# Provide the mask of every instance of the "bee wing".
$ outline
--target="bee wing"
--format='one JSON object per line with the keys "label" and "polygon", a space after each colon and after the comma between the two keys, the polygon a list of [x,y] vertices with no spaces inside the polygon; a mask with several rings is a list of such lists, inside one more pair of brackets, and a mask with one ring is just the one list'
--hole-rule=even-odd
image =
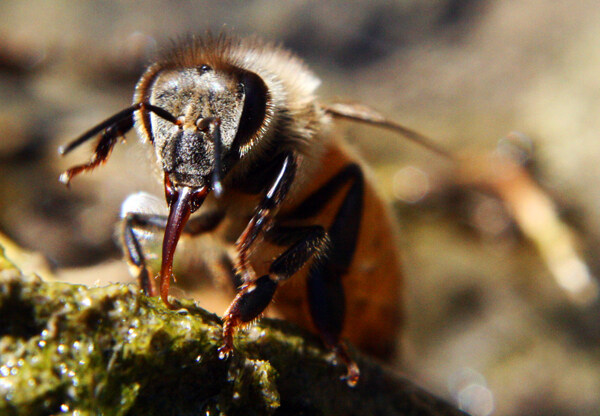
{"label": "bee wing", "polygon": [[377,127],[384,128],[395,132],[414,142],[415,142],[436,153],[450,160],[455,160],[455,156],[435,143],[432,139],[398,123],[388,119],[376,110],[362,104],[356,103],[333,103],[320,106],[325,112],[333,117],[346,119],[371,125]]}

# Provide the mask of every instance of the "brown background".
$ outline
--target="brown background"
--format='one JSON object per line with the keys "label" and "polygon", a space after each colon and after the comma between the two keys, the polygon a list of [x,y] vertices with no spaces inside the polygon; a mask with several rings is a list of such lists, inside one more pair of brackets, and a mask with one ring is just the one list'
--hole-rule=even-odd
{"label": "brown background", "polygon": [[[118,146],[107,166],[74,182],[70,193],[56,182],[61,170],[86,158],[88,148],[65,160],[58,159],[57,147],[130,103],[134,84],[156,45],[184,34],[228,30],[243,34],[255,33],[282,43],[302,56],[322,79],[321,97],[342,97],[369,104],[394,119],[422,131],[453,151],[493,152],[500,139],[512,131],[518,131],[530,150],[533,177],[556,203],[562,217],[579,239],[579,252],[594,275],[599,273],[597,250],[600,233],[600,170],[599,157],[600,105],[600,9],[597,1],[583,0],[573,2],[452,0],[343,2],[280,2],[272,0],[241,2],[28,1],[6,0],[0,3],[0,230],[23,246],[44,253],[57,268],[57,274],[74,282],[81,278],[77,267],[94,265],[99,282],[120,278],[130,281],[113,237],[120,204],[129,193],[142,189],[162,194],[144,150],[130,133],[127,144]],[[407,326],[400,341],[402,354],[392,365],[414,381],[465,406],[473,415],[590,415],[600,410],[600,312],[594,292],[584,303],[573,301],[558,285],[533,244],[514,225],[496,199],[447,185],[411,203],[399,198],[399,189],[411,189],[424,178],[435,184],[443,183],[444,163],[431,154],[395,136],[371,129],[348,126],[350,138],[373,166],[383,191],[396,202],[406,274]]]}

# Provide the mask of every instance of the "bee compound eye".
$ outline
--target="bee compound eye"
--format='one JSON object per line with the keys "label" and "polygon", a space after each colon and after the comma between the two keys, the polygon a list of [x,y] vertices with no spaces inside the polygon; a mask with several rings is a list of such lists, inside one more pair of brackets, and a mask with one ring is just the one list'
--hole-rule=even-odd
{"label": "bee compound eye", "polygon": [[239,84],[238,94],[242,94],[244,98],[244,105],[236,138],[238,143],[243,144],[255,134],[263,123],[266,116],[268,93],[268,89],[261,77],[251,72],[246,72],[242,74]]}
{"label": "bee compound eye", "polygon": [[242,99],[244,96],[246,92],[245,85],[243,81],[240,81],[238,84],[237,94],[236,95],[238,99]]}

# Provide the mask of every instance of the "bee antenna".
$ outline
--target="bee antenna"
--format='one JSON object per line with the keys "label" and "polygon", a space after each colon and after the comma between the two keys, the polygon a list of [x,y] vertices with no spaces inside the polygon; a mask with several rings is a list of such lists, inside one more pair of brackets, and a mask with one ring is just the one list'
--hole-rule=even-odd
{"label": "bee antenna", "polygon": [[133,113],[138,110],[153,112],[158,116],[177,125],[182,124],[174,116],[167,111],[159,107],[147,103],[141,102],[133,105],[121,111],[87,131],[70,143],[59,148],[59,154],[65,155],[82,144],[97,136],[101,132],[110,128],[116,126],[115,131],[125,133],[133,127]]}
{"label": "bee antenna", "polygon": [[[200,130],[208,133],[212,139],[214,147],[214,162],[212,180],[212,187],[216,197],[221,197],[223,190],[221,179],[222,165],[222,142],[220,130],[221,120],[219,117],[208,117],[200,120],[198,127]],[[209,130],[212,125],[212,132]]]}

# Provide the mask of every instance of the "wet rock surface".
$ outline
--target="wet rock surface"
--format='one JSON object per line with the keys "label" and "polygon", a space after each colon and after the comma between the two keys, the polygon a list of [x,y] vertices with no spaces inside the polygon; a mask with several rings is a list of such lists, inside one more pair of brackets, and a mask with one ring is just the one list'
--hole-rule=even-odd
{"label": "wet rock surface", "polygon": [[70,414],[141,415],[189,414],[278,415],[306,413],[315,414],[458,415],[462,413],[407,381],[399,378],[366,359],[360,359],[362,378],[354,389],[339,379],[344,370],[332,362],[331,355],[313,336],[280,321],[266,320],[236,338],[236,353],[226,360],[219,359],[217,349],[221,342],[222,325],[219,318],[188,301],[181,303],[179,310],[167,310],[159,300],[140,295],[136,289],[121,284],[89,288],[82,285],[42,281],[38,276],[25,276],[2,255],[0,262],[0,412],[5,415]]}

